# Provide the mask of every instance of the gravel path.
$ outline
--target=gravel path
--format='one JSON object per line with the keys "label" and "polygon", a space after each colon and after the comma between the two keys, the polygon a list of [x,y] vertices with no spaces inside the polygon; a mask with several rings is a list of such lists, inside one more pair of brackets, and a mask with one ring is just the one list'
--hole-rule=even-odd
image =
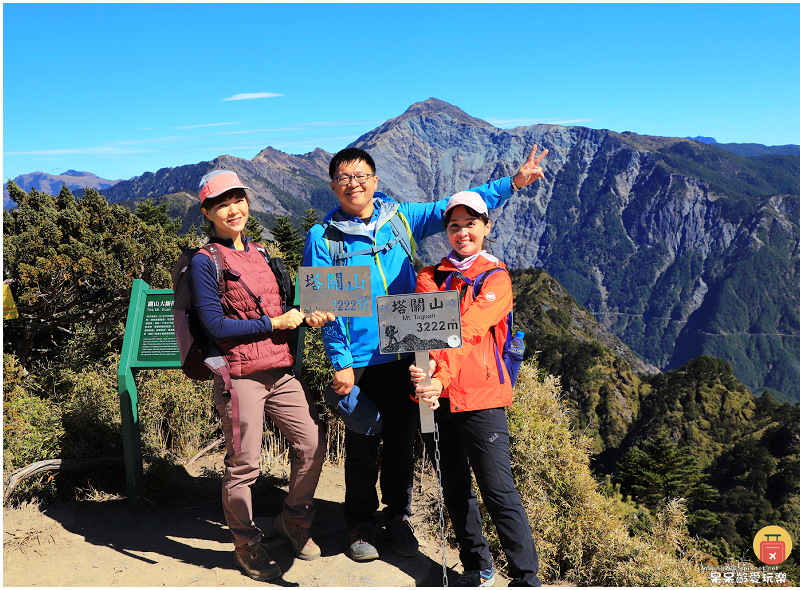
{"label": "gravel path", "polygon": [[[224,523],[219,496],[218,457],[208,459],[205,465],[182,471],[181,489],[191,489],[191,502],[175,501],[179,508],[149,507],[131,510],[126,499],[81,502],[49,507],[30,505],[4,510],[3,586],[143,586],[147,587],[240,586],[381,587],[443,586],[439,541],[428,536],[427,524],[416,522],[416,530],[421,552],[413,558],[394,555],[382,533],[378,537],[379,559],[368,563],[355,563],[344,554],[349,539],[343,513],[344,486],[343,469],[325,465],[316,496],[317,516],[311,534],[322,550],[322,558],[311,562],[296,559],[281,538],[269,539],[269,555],[283,568],[283,576],[271,582],[257,582],[243,575],[232,563],[230,536]],[[272,518],[280,511],[285,488],[285,471],[279,469],[261,478],[268,481],[254,493],[256,515],[256,522],[266,531],[271,529]],[[447,562],[450,568],[461,571],[456,551],[447,549]],[[432,491],[429,487],[418,495],[430,501]],[[497,575],[495,586],[506,586],[508,581]],[[449,584],[458,577],[453,569],[448,569]]]}

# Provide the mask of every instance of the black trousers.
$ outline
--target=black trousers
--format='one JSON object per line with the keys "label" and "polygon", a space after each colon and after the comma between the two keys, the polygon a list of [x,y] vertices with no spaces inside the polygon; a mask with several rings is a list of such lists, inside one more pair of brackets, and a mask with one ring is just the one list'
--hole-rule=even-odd
{"label": "black trousers", "polygon": [[380,480],[381,498],[386,507],[383,512],[386,522],[397,516],[410,516],[414,468],[413,450],[419,423],[419,412],[417,404],[411,399],[413,388],[410,379],[409,367],[413,361],[413,357],[397,361],[354,369],[355,382],[361,389],[360,395],[366,394],[377,406],[382,418],[382,432],[378,435],[363,435],[347,429],[345,435],[345,515],[349,525],[364,524],[375,524],[374,514],[380,506],[376,489],[379,472],[379,447],[382,439],[384,445],[380,451]]}
{"label": "black trousers", "polygon": [[[496,528],[500,542],[508,561],[508,572],[513,586],[540,586],[538,557],[527,517],[515,487],[511,470],[507,419],[504,408],[489,409],[467,412],[450,412],[449,399],[443,398],[434,414],[439,433],[440,467],[444,500],[460,549],[460,557],[465,570],[481,570],[493,565],[488,544],[483,534],[480,515],[470,473],[471,466],[487,510]],[[428,452],[434,462],[434,434],[422,435]]]}

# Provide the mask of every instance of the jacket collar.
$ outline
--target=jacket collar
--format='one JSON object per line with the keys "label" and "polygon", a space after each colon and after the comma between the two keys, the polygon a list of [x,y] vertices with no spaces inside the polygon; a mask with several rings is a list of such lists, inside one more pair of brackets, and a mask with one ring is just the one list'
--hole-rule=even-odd
{"label": "jacket collar", "polygon": [[[325,222],[346,234],[357,235],[361,235],[372,238],[373,234],[368,230],[366,225],[361,220],[346,213],[339,207],[327,214],[323,220]],[[375,228],[379,228],[395,213],[399,206],[398,203],[383,193],[375,191],[373,198],[373,214],[369,222],[376,222]]]}
{"label": "jacket collar", "polygon": [[[483,272],[492,268],[506,268],[504,263],[488,252],[485,252],[478,256],[471,266],[463,274],[468,277],[473,278]],[[448,258],[444,257],[436,268],[449,272],[458,270]]]}

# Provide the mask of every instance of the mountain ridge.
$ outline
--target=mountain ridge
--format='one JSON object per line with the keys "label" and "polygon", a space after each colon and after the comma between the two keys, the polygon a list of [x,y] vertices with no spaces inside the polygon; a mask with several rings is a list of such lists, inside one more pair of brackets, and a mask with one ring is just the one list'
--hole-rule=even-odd
{"label": "mountain ridge", "polygon": [[[33,189],[50,194],[57,194],[60,190],[62,185],[66,185],[71,191],[82,191],[86,188],[92,188],[100,191],[112,187],[122,180],[111,180],[102,178],[93,173],[84,171],[78,171],[70,169],[60,174],[55,175],[38,171],[17,176],[13,181],[21,188],[26,191]],[[10,200],[6,182],[3,186],[3,209],[11,208],[16,205]]]}
{"label": "mountain ridge", "polygon": [[[551,151],[543,163],[545,177],[491,213],[494,223],[492,251],[512,268],[544,267],[573,297],[648,363],[663,369],[684,363],[689,349],[692,355],[712,354],[732,363],[736,375],[755,391],[771,390],[780,399],[800,399],[800,316],[797,290],[800,262],[800,220],[795,213],[800,192],[800,157],[790,155],[740,156],[715,145],[684,138],[668,138],[548,124],[502,130],[436,98],[416,104],[350,144],[368,149],[376,162],[380,189],[401,201],[428,202],[515,172],[534,143]],[[327,176],[328,153],[320,149],[296,157],[268,147],[251,160],[221,156],[212,161],[161,170],[125,181],[103,191],[111,202],[184,192],[195,196],[200,177],[213,167],[226,167],[239,173],[243,181],[254,188],[253,211],[270,216],[290,215],[296,222],[309,206],[323,214],[336,205]],[[435,262],[448,250],[444,238],[439,234],[419,244],[418,253],[425,263]]]}
{"label": "mountain ridge", "polygon": [[767,146],[762,144],[752,143],[719,143],[715,138],[711,137],[698,136],[687,138],[706,143],[716,145],[731,152],[748,157],[757,157],[763,155],[800,155],[800,145],[794,144],[787,144],[775,146]]}

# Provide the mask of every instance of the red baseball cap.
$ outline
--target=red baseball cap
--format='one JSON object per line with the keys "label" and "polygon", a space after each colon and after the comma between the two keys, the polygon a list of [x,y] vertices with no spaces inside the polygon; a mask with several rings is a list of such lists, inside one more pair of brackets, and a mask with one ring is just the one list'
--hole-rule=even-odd
{"label": "red baseball cap", "polygon": [[202,177],[199,187],[199,197],[202,205],[206,199],[216,197],[229,190],[239,188],[247,190],[253,190],[244,185],[235,172],[227,170],[214,170]]}

